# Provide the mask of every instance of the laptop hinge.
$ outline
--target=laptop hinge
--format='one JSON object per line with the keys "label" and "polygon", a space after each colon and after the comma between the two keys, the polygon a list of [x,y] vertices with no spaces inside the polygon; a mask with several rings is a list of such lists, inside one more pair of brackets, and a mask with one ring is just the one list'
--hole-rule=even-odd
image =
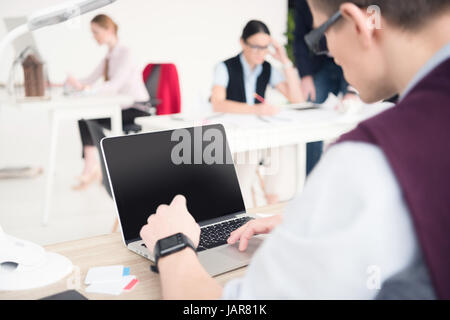
{"label": "laptop hinge", "polygon": [[137,238],[136,238],[129,240],[125,240],[125,242],[127,246],[131,243],[143,240],[139,237]]}

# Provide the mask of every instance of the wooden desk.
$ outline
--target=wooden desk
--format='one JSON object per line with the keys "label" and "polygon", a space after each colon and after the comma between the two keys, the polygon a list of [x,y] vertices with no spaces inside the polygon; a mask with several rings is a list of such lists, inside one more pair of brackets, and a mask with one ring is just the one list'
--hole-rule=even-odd
{"label": "wooden desk", "polygon": [[[114,233],[105,235],[46,246],[46,250],[62,254],[71,260],[74,266],[74,270],[71,275],[52,285],[36,289],[21,291],[0,291],[0,300],[9,299],[38,299],[74,288],[89,299],[143,299],[141,300],[161,299],[161,294],[159,276],[153,273],[149,270],[150,262],[146,259],[130,251],[124,245],[120,233]],[[106,266],[108,265],[122,265],[130,267],[130,274],[136,276],[139,282],[130,292],[125,292],[117,296],[85,292],[84,280],[89,268],[97,266]],[[223,285],[230,280],[244,275],[246,268],[244,267],[215,277],[219,283]],[[271,213],[269,214],[281,213],[284,209],[286,203],[282,203],[273,206],[250,209],[249,213]]]}

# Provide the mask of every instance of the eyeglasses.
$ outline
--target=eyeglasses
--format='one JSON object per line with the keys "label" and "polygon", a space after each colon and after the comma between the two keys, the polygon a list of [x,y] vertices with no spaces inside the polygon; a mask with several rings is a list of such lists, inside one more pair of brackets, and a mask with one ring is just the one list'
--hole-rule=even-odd
{"label": "eyeglasses", "polygon": [[255,45],[251,44],[246,41],[245,40],[245,44],[249,46],[252,50],[259,51],[265,51],[269,50],[270,46],[271,45],[263,46]]}
{"label": "eyeglasses", "polygon": [[319,55],[329,54],[325,34],[326,31],[342,17],[341,11],[338,11],[328,20],[320,26],[307,34],[304,39],[309,48],[314,54]]}

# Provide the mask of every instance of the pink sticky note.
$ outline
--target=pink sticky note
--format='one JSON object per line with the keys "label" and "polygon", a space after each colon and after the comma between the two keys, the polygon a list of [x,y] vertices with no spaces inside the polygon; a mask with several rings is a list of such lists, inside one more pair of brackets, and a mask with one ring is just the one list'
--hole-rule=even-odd
{"label": "pink sticky note", "polygon": [[138,281],[135,277],[129,284],[125,286],[124,290],[131,290],[137,283]]}

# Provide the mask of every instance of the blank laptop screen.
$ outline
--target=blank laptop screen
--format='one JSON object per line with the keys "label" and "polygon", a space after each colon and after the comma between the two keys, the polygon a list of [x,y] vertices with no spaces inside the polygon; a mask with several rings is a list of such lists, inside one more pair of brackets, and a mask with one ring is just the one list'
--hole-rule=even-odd
{"label": "blank laptop screen", "polygon": [[[126,243],[139,239],[140,230],[147,220],[150,214],[154,214],[159,204],[169,204],[175,195],[180,194],[186,197],[188,210],[197,222],[203,221],[234,213],[242,213],[245,208],[234,166],[231,157],[226,141],[224,128],[220,125],[212,125],[202,127],[190,128],[134,135],[104,139],[102,143],[104,155]],[[218,132],[222,135],[223,140],[216,138]],[[213,146],[221,146],[222,150]]]}

